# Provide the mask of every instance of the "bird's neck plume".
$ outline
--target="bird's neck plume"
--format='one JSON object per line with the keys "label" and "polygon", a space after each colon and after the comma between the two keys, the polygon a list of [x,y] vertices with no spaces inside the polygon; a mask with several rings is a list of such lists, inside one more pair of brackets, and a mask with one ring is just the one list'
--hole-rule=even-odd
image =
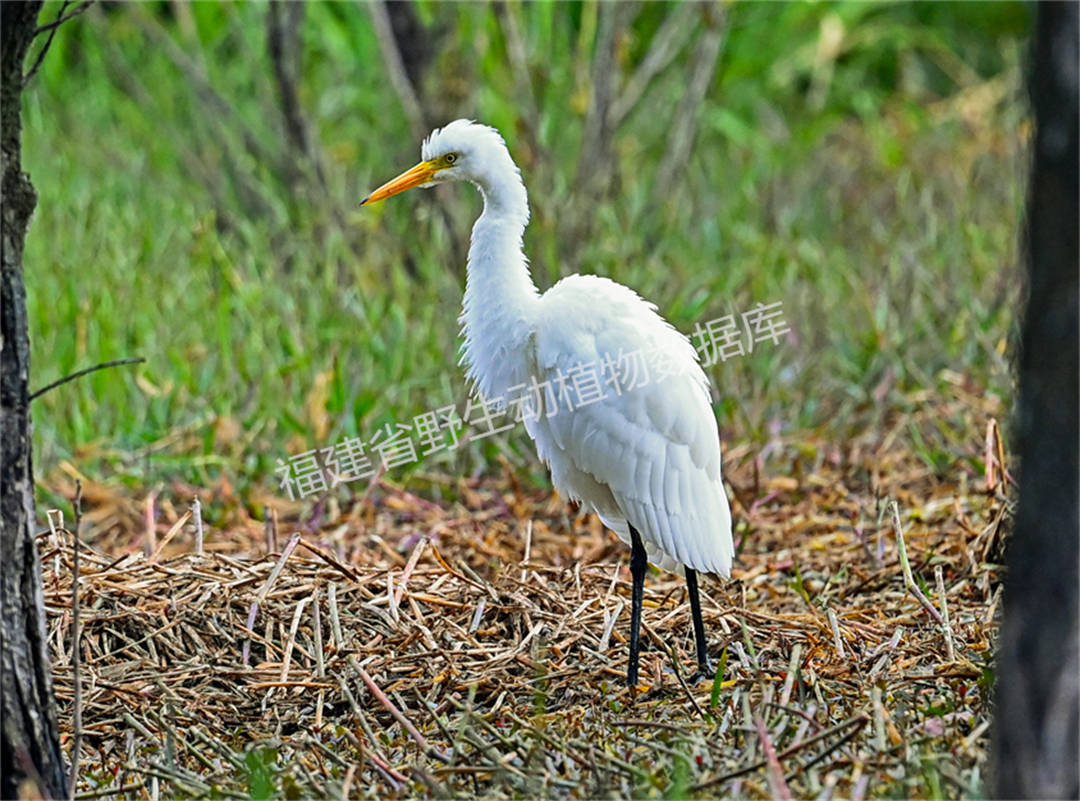
{"label": "bird's neck plume", "polygon": [[539,293],[529,274],[528,263],[522,248],[522,238],[529,216],[526,191],[517,168],[507,155],[504,167],[476,182],[484,198],[484,210],[473,228],[468,260],[466,288],[462,313],[460,319],[465,340],[463,356],[469,378],[482,396],[492,401],[505,396],[510,387],[527,379],[526,359]]}

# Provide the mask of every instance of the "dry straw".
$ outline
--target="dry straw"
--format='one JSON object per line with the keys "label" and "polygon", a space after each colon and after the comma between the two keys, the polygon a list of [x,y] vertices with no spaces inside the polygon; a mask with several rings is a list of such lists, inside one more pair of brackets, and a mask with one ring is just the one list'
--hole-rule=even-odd
{"label": "dry straw", "polygon": [[[631,590],[623,545],[591,518],[572,518],[558,499],[508,483],[426,475],[412,478],[412,488],[429,484],[451,499],[434,505],[381,479],[332,518],[305,525],[285,503],[269,528],[206,491],[190,511],[191,495],[165,491],[148,504],[85,481],[80,590],[82,746],[77,798],[95,798],[130,790],[133,797],[250,797],[253,743],[267,744],[273,786],[305,796],[378,795],[586,797],[683,791],[702,796],[855,796],[895,785],[894,794],[927,794],[928,769],[951,793],[977,794],[990,710],[986,680],[1002,570],[988,556],[1009,504],[1000,479],[988,492],[975,468],[983,448],[978,432],[947,476],[937,475],[897,437],[851,443],[842,455],[828,442],[783,443],[774,461],[755,468],[750,448],[731,448],[726,456],[741,549],[732,582],[704,581],[703,608],[715,665],[727,653],[720,682],[688,683],[693,654],[689,608],[682,580],[660,573],[647,579],[642,677],[653,688],[633,700],[623,688],[627,654],[625,604]],[[62,728],[69,750],[73,723],[72,545],[54,526],[39,539]],[[934,421],[952,419],[970,404],[928,410]],[[863,522],[886,510],[881,531]],[[897,418],[896,430],[930,421]],[[275,552],[278,526],[291,537]],[[879,555],[867,547],[887,532]]]}

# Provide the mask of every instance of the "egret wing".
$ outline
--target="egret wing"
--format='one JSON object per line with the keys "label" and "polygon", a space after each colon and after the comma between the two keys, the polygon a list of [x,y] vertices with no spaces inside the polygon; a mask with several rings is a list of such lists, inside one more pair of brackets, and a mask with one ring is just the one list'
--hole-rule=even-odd
{"label": "egret wing", "polygon": [[[551,468],[558,490],[587,504],[627,541],[629,522],[641,533],[652,561],[671,570],[675,562],[701,571],[728,574],[733,553],[729,511],[720,476],[721,463],[719,438],[704,376],[688,341],[655,313],[655,308],[626,288],[602,278],[577,276],[559,283],[544,296],[545,311],[536,330],[534,371],[545,390],[543,407],[528,424],[542,458]],[[597,393],[589,372],[594,374],[604,392]]]}

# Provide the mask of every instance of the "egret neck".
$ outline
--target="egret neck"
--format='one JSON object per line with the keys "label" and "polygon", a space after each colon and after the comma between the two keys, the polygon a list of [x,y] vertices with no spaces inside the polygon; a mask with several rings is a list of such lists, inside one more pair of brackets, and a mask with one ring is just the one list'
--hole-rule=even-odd
{"label": "egret neck", "polygon": [[534,321],[540,295],[531,277],[522,247],[522,240],[529,213],[526,191],[516,166],[504,149],[505,159],[497,159],[473,181],[483,195],[484,209],[472,230],[467,266],[466,288],[460,320],[464,341],[462,360],[466,366],[468,377],[485,399],[493,401],[506,397],[509,387],[526,382],[527,348],[535,327]]}

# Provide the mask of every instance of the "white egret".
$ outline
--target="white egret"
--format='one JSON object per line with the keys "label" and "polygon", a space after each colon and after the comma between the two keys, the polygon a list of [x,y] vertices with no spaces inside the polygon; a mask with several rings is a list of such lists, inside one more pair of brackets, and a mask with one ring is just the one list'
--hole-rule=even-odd
{"label": "white egret", "polygon": [[647,563],[685,575],[692,614],[699,677],[710,672],[696,573],[729,575],[733,554],[730,511],[721,479],[721,450],[717,424],[711,406],[707,379],[687,338],[656,313],[656,307],[625,286],[594,275],[570,275],[541,295],[531,278],[521,241],[529,216],[525,186],[502,138],[496,129],[467,120],[457,120],[434,132],[422,143],[422,162],[372,192],[361,205],[381,200],[408,189],[466,180],[478,187],[485,207],[472,230],[461,324],[464,337],[463,359],[469,379],[482,398],[516,407],[558,491],[592,511],[631,548],[632,598],[628,685],[637,686],[642,594]]}

